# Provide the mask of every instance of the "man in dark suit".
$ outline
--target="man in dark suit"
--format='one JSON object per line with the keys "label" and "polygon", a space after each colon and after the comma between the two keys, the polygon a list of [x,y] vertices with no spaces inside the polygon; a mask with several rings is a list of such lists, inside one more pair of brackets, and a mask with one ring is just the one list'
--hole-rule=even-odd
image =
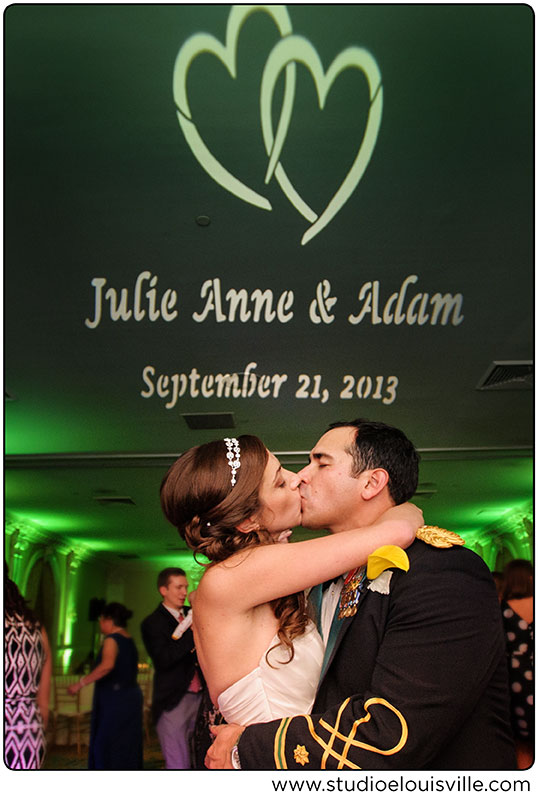
{"label": "man in dark suit", "polygon": [[[205,761],[210,768],[273,769],[384,769],[415,770],[514,769],[514,748],[509,725],[507,672],[500,614],[494,583],[484,562],[455,534],[425,525],[406,552],[394,547],[382,572],[353,571],[323,591],[318,587],[312,591],[320,597],[320,622],[326,644],[326,654],[313,714],[245,727],[233,725],[216,728],[217,737]],[[302,501],[302,523],[306,527],[334,532],[373,524],[386,510],[413,497],[418,483],[418,454],[402,432],[382,423],[359,420],[334,425],[323,435],[310,454],[310,464],[298,474]]]}
{"label": "man in dark suit", "polygon": [[189,738],[193,730],[201,695],[201,682],[197,671],[193,637],[190,619],[187,615],[188,609],[184,606],[188,590],[188,582],[185,572],[179,568],[166,568],[158,574],[157,587],[163,599],[154,612],[144,619],[141,625],[142,638],[155,670],[154,676],[152,713],[167,769],[190,769]]}

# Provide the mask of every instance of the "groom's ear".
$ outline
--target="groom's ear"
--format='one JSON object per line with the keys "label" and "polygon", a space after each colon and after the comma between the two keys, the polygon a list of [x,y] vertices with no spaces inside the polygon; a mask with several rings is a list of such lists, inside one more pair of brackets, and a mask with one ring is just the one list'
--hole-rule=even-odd
{"label": "groom's ear", "polygon": [[259,524],[254,516],[252,516],[235,526],[238,531],[242,533],[248,533],[254,530],[259,529]]}
{"label": "groom's ear", "polygon": [[362,488],[361,495],[362,499],[366,500],[370,500],[379,495],[388,484],[389,480],[389,474],[384,468],[376,468],[375,469],[365,471],[361,476],[364,480],[364,484]]}

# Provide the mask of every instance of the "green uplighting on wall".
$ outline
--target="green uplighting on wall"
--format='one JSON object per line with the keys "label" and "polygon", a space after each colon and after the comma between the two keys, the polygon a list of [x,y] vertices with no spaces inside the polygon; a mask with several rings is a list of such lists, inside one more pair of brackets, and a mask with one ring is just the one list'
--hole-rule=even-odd
{"label": "green uplighting on wall", "polygon": [[76,541],[72,541],[73,546],[85,549],[90,552],[103,551],[112,553],[118,549],[116,545],[107,540],[92,538],[77,538]]}
{"label": "green uplighting on wall", "polygon": [[192,552],[188,551],[182,552],[176,551],[167,556],[160,555],[150,559],[144,559],[145,562],[151,561],[157,571],[172,566],[181,568],[186,572],[189,582],[189,592],[197,587],[204,572],[204,567],[197,563]]}
{"label": "green uplighting on wall", "polygon": [[[23,400],[32,395],[32,388],[20,385],[15,392],[20,399],[6,404],[5,415],[5,451],[7,455],[20,454],[70,452],[78,452],[87,450],[87,430],[91,429],[95,438],[94,450],[107,450],[107,442],[121,423],[120,417],[111,410],[104,419],[97,406],[92,402],[80,397],[76,389],[65,388],[64,401],[79,409],[75,415],[65,413],[64,409],[59,409],[56,400],[43,395],[40,408],[31,414]],[[129,448],[129,432],[125,430],[123,447]]]}
{"label": "green uplighting on wall", "polygon": [[[46,530],[53,533],[62,533],[81,529],[81,519],[61,514],[55,514],[44,511],[39,511],[24,516],[27,523],[35,525],[37,528]],[[15,510],[15,514],[20,514],[19,510]]]}
{"label": "green uplighting on wall", "polygon": [[62,653],[62,666],[65,673],[69,670],[71,659],[73,652],[73,648],[67,646]]}
{"label": "green uplighting on wall", "polygon": [[99,539],[94,537],[78,538],[74,539],[66,534],[72,534],[88,525],[77,525],[78,519],[70,515],[51,514],[44,512],[26,514],[10,509],[6,516],[6,529],[11,528],[18,529],[23,532],[25,538],[41,540],[53,536],[57,544],[60,543],[66,551],[70,549],[80,558],[98,552],[108,552],[113,553],[118,551],[117,543],[104,539]]}
{"label": "green uplighting on wall", "polygon": [[516,558],[528,560],[533,560],[533,505],[530,501],[519,507],[511,509],[502,514],[500,509],[487,510],[487,516],[488,524],[483,527],[471,529],[462,532],[466,545],[481,556],[492,570],[499,570],[509,561]]}

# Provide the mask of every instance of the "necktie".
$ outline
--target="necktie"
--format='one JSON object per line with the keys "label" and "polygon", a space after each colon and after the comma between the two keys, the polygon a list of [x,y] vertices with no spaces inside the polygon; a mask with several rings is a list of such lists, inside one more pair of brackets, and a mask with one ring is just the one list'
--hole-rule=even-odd
{"label": "necktie", "polygon": [[202,685],[197,669],[195,671],[188,688],[188,692],[199,693],[202,689]]}

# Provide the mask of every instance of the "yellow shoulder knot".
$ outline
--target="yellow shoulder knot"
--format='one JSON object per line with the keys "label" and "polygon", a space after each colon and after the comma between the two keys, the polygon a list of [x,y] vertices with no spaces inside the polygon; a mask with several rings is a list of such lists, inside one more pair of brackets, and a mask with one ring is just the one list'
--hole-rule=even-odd
{"label": "yellow shoulder knot", "polygon": [[439,548],[448,548],[457,545],[464,545],[465,541],[457,534],[448,530],[434,526],[427,525],[418,529],[416,533],[416,538],[420,539],[430,545]]}

